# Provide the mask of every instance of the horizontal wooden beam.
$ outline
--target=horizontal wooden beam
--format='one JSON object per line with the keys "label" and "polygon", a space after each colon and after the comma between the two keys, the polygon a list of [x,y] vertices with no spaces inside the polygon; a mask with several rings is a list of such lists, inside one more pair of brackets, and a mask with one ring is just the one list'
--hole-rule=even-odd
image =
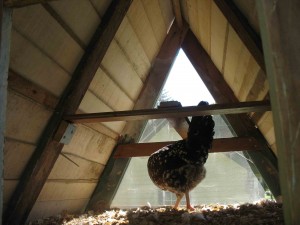
{"label": "horizontal wooden beam", "polygon": [[219,104],[200,106],[191,106],[179,108],[166,108],[150,109],[136,110],[122,111],[108,112],[98,113],[80,114],[68,115],[64,116],[65,120],[75,123],[95,123],[99,122],[120,121],[143,120],[155,119],[168,118],[174,118],[192,116],[209,115],[232,114],[247,113],[251,112],[266,111],[270,111],[271,109],[269,101],[256,101],[252,102],[247,102],[233,103]]}
{"label": "horizontal wooden beam", "polygon": [[[251,137],[234,137],[232,138],[226,138],[214,139],[210,153],[222,152],[241,151],[255,151],[263,149],[261,145],[255,138]],[[114,155],[115,158],[140,157],[150,156],[154,152],[167,145],[175,143],[175,141],[170,141],[168,142],[163,142],[141,143],[123,144],[118,146]]]}

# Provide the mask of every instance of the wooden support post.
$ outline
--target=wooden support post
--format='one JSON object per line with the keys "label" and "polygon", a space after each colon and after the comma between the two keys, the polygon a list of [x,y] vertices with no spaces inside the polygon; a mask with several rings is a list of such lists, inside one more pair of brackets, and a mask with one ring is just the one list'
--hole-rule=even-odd
{"label": "wooden support post", "polygon": [[300,191],[300,121],[299,117],[300,113],[300,81],[299,77],[300,63],[300,25],[299,20],[300,2],[296,0],[286,1],[281,0],[277,1],[262,1],[256,0],[259,18],[266,64],[267,74],[270,85],[270,94],[272,106],[278,156],[280,173],[280,181],[283,194],[283,206],[284,210],[285,224],[299,224],[300,220],[300,199],[298,195]]}
{"label": "wooden support post", "polygon": [[[167,78],[169,72],[177,55],[188,28],[185,24],[183,29],[178,28],[177,24],[173,23],[166,37],[156,58],[142,90],[134,107],[135,110],[146,108],[153,108],[157,100]],[[110,158],[95,190],[89,202],[86,210],[100,210],[107,209],[110,205],[117,190],[130,160],[129,158],[115,159],[111,153]],[[124,137],[129,137],[129,140],[134,141],[138,141],[146,124],[146,121],[129,121],[122,132]]]}
{"label": "wooden support post", "polygon": [[97,29],[89,44],[83,57],[77,67],[70,82],[66,88],[57,105],[54,113],[50,119],[37,145],[37,148],[29,161],[17,187],[8,205],[4,218],[4,224],[24,224],[50,173],[64,145],[58,142],[54,139],[55,133],[63,133],[66,128],[62,122],[63,115],[66,113],[75,113],[95,74],[100,65],[102,60],[124,17],[132,1],[114,0],[111,4],[103,17],[100,25]]}
{"label": "wooden support post", "polygon": [[[234,102],[239,102],[231,89],[224,79],[222,75],[216,67],[209,56],[200,44],[191,30],[189,30],[183,43],[182,47],[187,56],[217,103]],[[246,114],[240,114],[236,115],[227,115],[226,118],[232,127],[237,136],[249,136],[254,137],[261,142],[264,151],[253,152],[249,151],[247,152],[264,179],[274,196],[277,197],[281,195],[279,183],[279,177],[277,165],[277,160],[271,149],[268,146],[268,144],[263,136],[254,125],[254,124]]]}
{"label": "wooden support post", "polygon": [[6,119],[6,115],[7,93],[7,82],[9,62],[10,48],[10,39],[12,19],[12,9],[3,8],[1,1],[0,12],[0,69],[0,170],[1,174],[0,181],[0,189],[1,187],[0,194],[0,224],[2,224],[3,189],[3,162],[4,142],[4,138]]}

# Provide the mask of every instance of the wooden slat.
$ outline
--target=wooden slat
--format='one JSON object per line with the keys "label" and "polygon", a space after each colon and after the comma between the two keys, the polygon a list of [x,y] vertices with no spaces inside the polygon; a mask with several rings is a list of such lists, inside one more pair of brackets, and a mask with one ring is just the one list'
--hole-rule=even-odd
{"label": "wooden slat", "polygon": [[[253,151],[262,150],[262,146],[260,144],[255,138],[247,137],[239,137],[235,138],[222,138],[213,140],[212,149],[208,152],[213,153],[220,152],[243,151]],[[142,143],[124,144],[118,146],[116,151],[114,155],[115,158],[138,157],[142,157],[149,156],[156,151],[165,146],[171,144],[175,143],[175,141],[168,142],[162,142]]]}
{"label": "wooden slat", "polygon": [[300,106],[299,101],[300,97],[300,93],[299,89],[300,85],[299,73],[300,57],[299,52],[300,44],[299,40],[300,32],[300,25],[298,21],[300,6],[299,1],[293,0],[288,2],[280,1],[271,2],[267,1],[256,1],[259,17],[264,48],[268,79],[270,86],[270,95],[272,103],[275,130],[280,172],[280,179],[283,196],[283,204],[285,224],[299,224],[300,218],[300,201],[298,194],[300,191],[300,150],[300,122],[299,118],[300,112]]}
{"label": "wooden slat", "polygon": [[93,123],[98,122],[117,121],[144,120],[152,119],[169,118],[174,118],[192,116],[208,115],[229,114],[235,114],[270,110],[270,103],[267,101],[260,102],[246,102],[226,104],[219,104],[203,106],[193,106],[177,108],[161,108],[155,109],[135,110],[125,111],[111,112],[101,113],[79,114],[69,115],[63,116],[65,120],[75,123]]}
{"label": "wooden slat", "polygon": [[[182,45],[184,51],[205,84],[217,103],[229,102],[234,103],[239,102],[230,88],[208,55],[198,41],[194,34],[189,30]],[[226,115],[226,118],[231,125],[235,133],[239,136],[252,136],[261,142],[264,151],[254,152],[248,151],[247,153],[250,155],[252,160],[255,164],[270,189],[276,198],[281,194],[279,183],[279,177],[278,173],[277,160],[273,152],[269,148],[264,136],[260,133],[248,116],[244,114],[240,114],[236,115]]]}
{"label": "wooden slat", "polygon": [[10,7],[14,8],[19,7],[25,7],[30,5],[44,3],[52,1],[56,1],[54,0],[3,0],[3,5],[6,7]]}
{"label": "wooden slat", "polygon": [[[151,108],[153,107],[164,84],[167,78],[168,73],[172,66],[186,33],[187,28],[185,23],[184,28],[180,30],[174,22],[168,34],[165,39],[150,71],[143,88],[135,104],[134,109]],[[102,210],[109,207],[118,188],[126,168],[129,162],[129,158],[115,159],[112,154],[101,176],[98,184],[86,209]],[[138,141],[142,133],[142,130],[145,125],[145,121],[132,121],[127,123],[122,133],[124,137],[128,137],[129,140],[134,140]]]}
{"label": "wooden slat", "polygon": [[30,81],[22,77],[16,73],[11,70],[9,71],[8,82],[8,87],[16,92],[25,96],[31,99],[36,102],[46,106],[50,108],[50,109],[54,109],[56,106],[58,102],[58,98],[49,92],[33,83]]}
{"label": "wooden slat", "polygon": [[113,1],[103,18],[101,25],[97,29],[82,59],[74,73],[71,81],[65,90],[56,109],[56,113],[54,113],[45,129],[34,153],[21,179],[6,211],[5,218],[5,224],[21,224],[25,222],[36,200],[62,149],[63,145],[52,139],[56,131],[61,128],[64,131],[66,127],[59,128],[64,113],[75,113],[99,66],[106,52],[108,47],[116,32],[132,1]]}
{"label": "wooden slat", "polygon": [[246,46],[262,69],[265,71],[265,66],[263,53],[262,46],[260,38],[252,28],[249,24],[247,20],[235,5],[233,1],[231,0],[213,0],[223,13],[227,19],[239,36],[240,38]]}

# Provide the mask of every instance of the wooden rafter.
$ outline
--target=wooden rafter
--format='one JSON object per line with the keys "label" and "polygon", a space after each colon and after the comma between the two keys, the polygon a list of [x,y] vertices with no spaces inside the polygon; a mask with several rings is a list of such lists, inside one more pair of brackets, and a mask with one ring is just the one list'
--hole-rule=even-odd
{"label": "wooden rafter", "polygon": [[45,3],[52,1],[56,1],[54,0],[3,0],[3,5],[6,7],[16,8],[21,7],[29,6],[29,5]]}
{"label": "wooden rafter", "polygon": [[[254,151],[261,150],[262,148],[259,142],[255,138],[247,137],[239,137],[235,138],[226,138],[214,139],[210,153],[220,152],[243,151]],[[175,140],[170,142],[161,142],[145,143],[141,143],[123,144],[118,146],[114,155],[115,158],[138,157],[150,156],[154,152],[163,147],[167,145],[175,143]]]}
{"label": "wooden rafter", "polygon": [[[182,42],[186,34],[187,28],[186,23],[182,29],[178,28],[177,24],[173,23],[164,41],[145,82],[144,86],[134,107],[135,110],[146,108],[151,108],[155,105],[166,79],[180,48]],[[114,152],[110,157],[110,158],[102,174],[98,184],[87,206],[87,210],[93,209],[94,210],[98,210],[107,209],[110,205],[116,192],[127,166],[129,162],[129,158],[121,158],[117,159],[113,158]],[[142,131],[147,121],[129,121],[126,125],[122,133],[124,137],[129,137],[129,140],[134,141],[138,141],[142,133]]]}
{"label": "wooden rafter", "polygon": [[263,111],[270,111],[271,107],[269,101],[260,101],[256,102],[242,102],[236,103],[218,104],[202,106],[194,106],[175,108],[169,108],[147,109],[138,110],[120,111],[97,113],[81,114],[67,115],[63,118],[66,120],[75,123],[95,123],[99,122],[120,121],[143,120],[155,119],[168,118],[176,118],[192,116],[211,115],[234,114],[254,112]]}
{"label": "wooden rafter", "polygon": [[[191,30],[189,30],[183,43],[182,48],[210,92],[217,103],[222,103],[229,102],[234,103],[239,102],[231,89],[224,79],[222,75],[216,67],[209,56],[199,42]],[[279,178],[277,160],[264,137],[255,126],[254,124],[246,114],[240,114],[236,115],[226,115],[226,119],[230,124],[237,136],[249,136],[254,137],[261,142],[264,151],[253,152],[249,151],[247,152],[266,182],[275,197],[278,197],[281,193],[279,183]]]}
{"label": "wooden rafter", "polygon": [[249,24],[247,20],[244,16],[239,10],[234,3],[233,0],[214,0],[214,1],[234,29],[249,51],[253,56],[263,71],[265,71],[265,65],[263,53],[261,40],[259,36]]}
{"label": "wooden rafter", "polygon": [[299,89],[300,85],[299,73],[300,57],[299,51],[300,47],[299,37],[300,35],[300,25],[298,20],[300,7],[299,1],[295,0],[287,1],[257,1],[256,2],[259,17],[266,62],[267,75],[270,86],[270,95],[273,109],[273,115],[280,172],[280,179],[283,196],[283,204],[285,224],[299,224],[300,218],[300,200],[298,194],[300,191],[300,123],[299,117],[300,113],[300,103],[299,105],[300,93]]}
{"label": "wooden rafter", "polygon": [[76,69],[58,104],[39,141],[36,149],[26,168],[7,208],[5,216],[5,224],[23,224],[26,220],[47,179],[64,145],[56,141],[53,136],[57,137],[56,132],[62,134],[67,127],[62,122],[62,118],[65,113],[75,113],[97,70],[105,54],[108,47],[124,17],[132,1],[126,1],[118,0],[111,3],[93,37],[82,59]]}
{"label": "wooden rafter", "polygon": [[180,29],[181,28],[183,27],[183,20],[181,10],[180,1],[178,0],[172,0],[172,4],[173,10],[175,17],[175,21]]}

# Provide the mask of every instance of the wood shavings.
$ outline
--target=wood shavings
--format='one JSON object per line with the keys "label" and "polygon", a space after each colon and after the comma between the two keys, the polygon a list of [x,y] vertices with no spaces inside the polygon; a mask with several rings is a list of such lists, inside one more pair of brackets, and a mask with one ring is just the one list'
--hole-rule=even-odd
{"label": "wood shavings", "polygon": [[95,213],[91,211],[81,215],[73,215],[65,212],[56,217],[50,217],[46,219],[29,222],[29,225],[88,225],[126,225],[160,225],[164,224],[179,225],[215,225],[219,224],[223,225],[227,224],[250,225],[260,224],[277,225],[284,224],[283,217],[282,205],[271,201],[265,201],[254,204],[232,205],[220,205],[216,204],[195,206],[195,211],[188,211],[184,209],[180,210],[175,210],[171,207],[151,208],[148,206],[127,210],[113,209],[100,213]]}

